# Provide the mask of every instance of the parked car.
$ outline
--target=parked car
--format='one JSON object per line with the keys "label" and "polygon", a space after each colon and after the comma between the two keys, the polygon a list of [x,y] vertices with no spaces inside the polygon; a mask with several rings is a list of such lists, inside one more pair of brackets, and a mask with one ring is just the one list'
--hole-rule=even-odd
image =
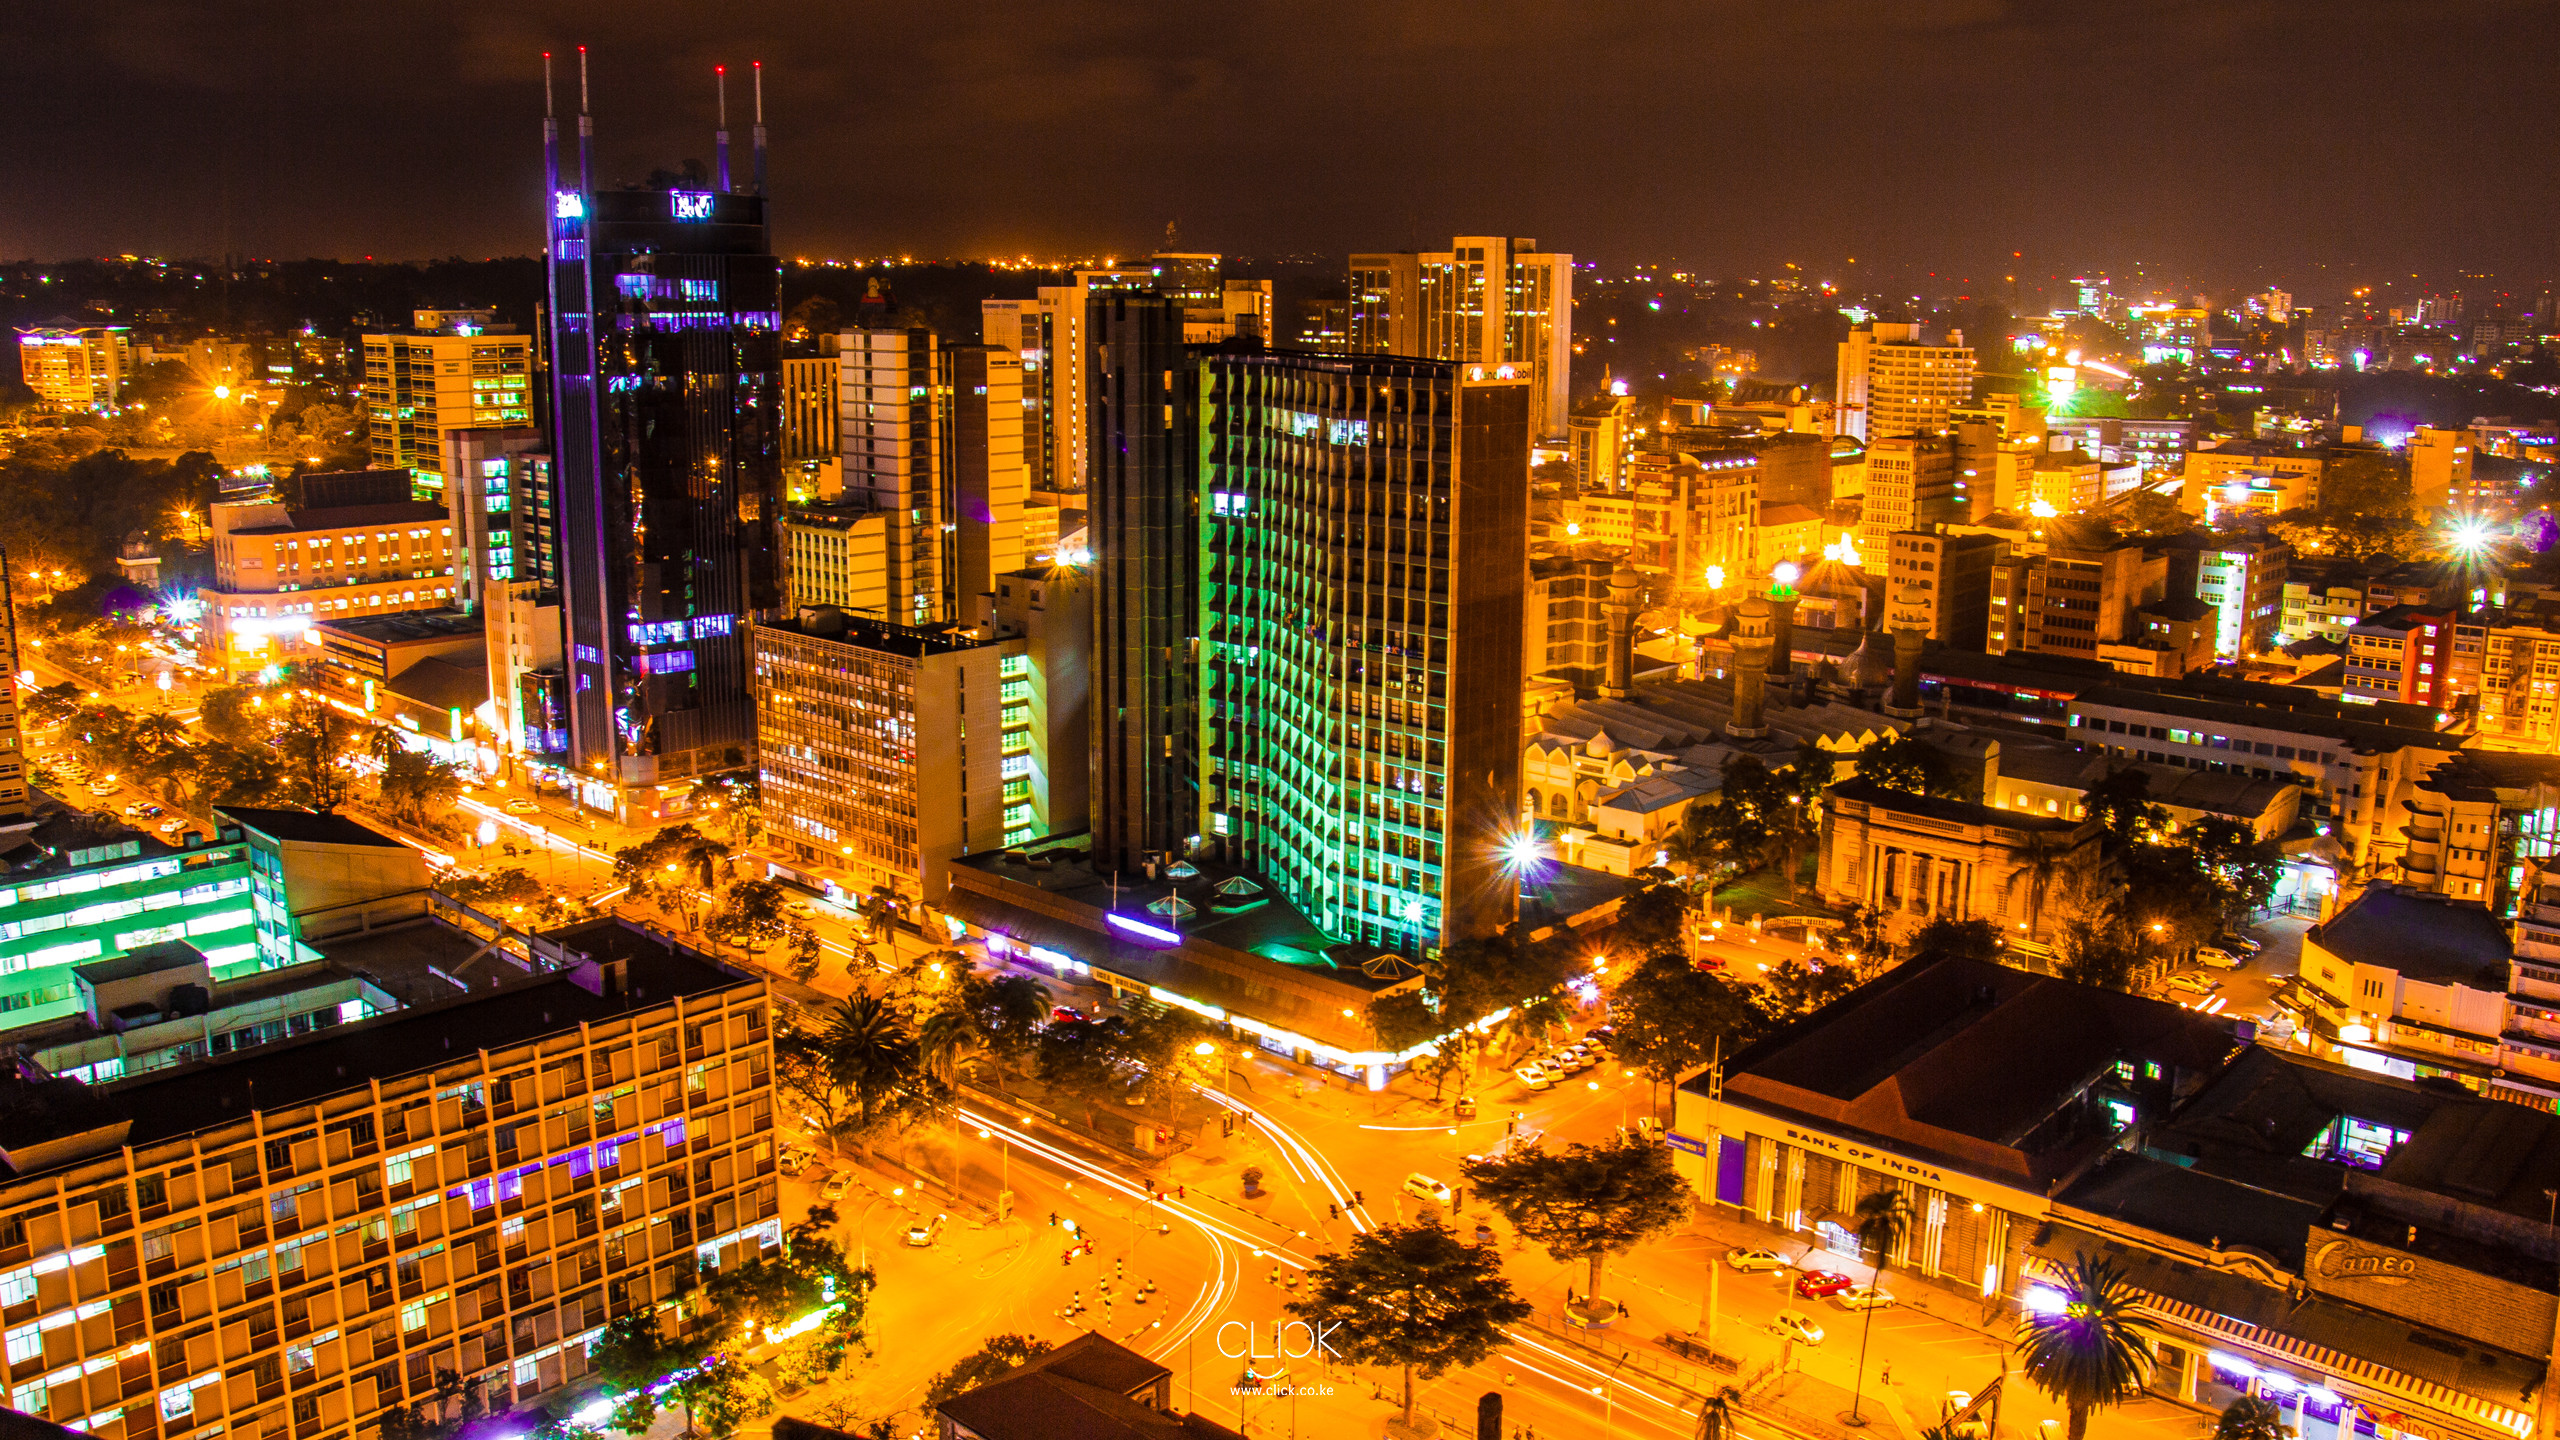
{"label": "parked car", "polygon": [[1727,1251],[1723,1260],[1733,1270],[1746,1273],[1783,1271],[1789,1267],[1789,1262],[1775,1251],[1764,1248],[1738,1248]]}
{"label": "parked car", "polygon": [[182,817],[173,817],[162,822],[158,828],[159,833],[165,835],[174,835],[189,828],[189,821]]}
{"label": "parked car", "polygon": [[1543,1091],[1552,1087],[1555,1077],[1538,1064],[1533,1063],[1517,1068],[1514,1073],[1531,1091]]}
{"label": "parked car", "polygon": [[1447,1207],[1452,1199],[1450,1187],[1420,1172],[1408,1174],[1403,1186],[1405,1192],[1417,1198]]}
{"label": "parked car", "polygon": [[2264,949],[2263,942],[2251,937],[2234,933],[2229,933],[2216,938],[2215,945],[2239,955],[2253,957]]}
{"label": "parked car", "polygon": [[1808,1345],[1820,1345],[1825,1335],[1823,1328],[1802,1312],[1794,1310],[1780,1310],[1769,1328],[1781,1338]]}
{"label": "parked car", "polygon": [[909,1226],[905,1233],[905,1245],[914,1248],[927,1248],[933,1244],[940,1230],[947,1220],[947,1214],[937,1214],[932,1220],[918,1222]]}
{"label": "parked car", "polygon": [[831,1173],[821,1186],[820,1193],[822,1200],[832,1203],[843,1198],[850,1188],[852,1177],[850,1170],[842,1170]]}
{"label": "parked car", "polygon": [[2171,976],[2163,985],[2163,989],[2173,995],[2208,996],[2220,989],[2220,982],[2195,973],[2182,973]]}
{"label": "parked car", "polygon": [[2198,948],[2194,957],[2198,964],[2214,969],[2235,970],[2243,965],[2243,960],[2226,950],[2213,946],[2206,946]]}
{"label": "parked car", "polygon": [[1854,1282],[1850,1276],[1841,1272],[1813,1269],[1800,1275],[1793,1286],[1795,1294],[1803,1298],[1824,1298],[1836,1295],[1850,1288]]}
{"label": "parked car", "polygon": [[142,813],[143,806],[138,802],[133,804],[129,804],[124,807],[122,813],[125,818],[130,819],[139,818]]}
{"label": "parked car", "polygon": [[1054,1006],[1050,1017],[1051,1023],[1064,1023],[1083,1020],[1085,1016],[1077,1009],[1067,1006]]}
{"label": "parked car", "polygon": [[1891,1293],[1873,1285],[1853,1285],[1831,1297],[1842,1307],[1854,1311],[1889,1307],[1897,1302]]}

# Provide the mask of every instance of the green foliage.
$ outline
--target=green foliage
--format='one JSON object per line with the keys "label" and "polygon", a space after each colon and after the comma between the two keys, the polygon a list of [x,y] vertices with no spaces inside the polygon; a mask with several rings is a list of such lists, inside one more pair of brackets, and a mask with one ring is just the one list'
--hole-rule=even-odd
{"label": "green foliage", "polygon": [[980,1348],[935,1378],[928,1387],[922,1407],[929,1411],[967,1391],[1009,1373],[1028,1360],[1053,1348],[1049,1342],[1034,1336],[1007,1333],[990,1337]]}
{"label": "green foliage", "polygon": [[2222,1411],[2215,1424],[2213,1440],[2284,1440],[2286,1429],[2281,1412],[2274,1402],[2262,1396],[2241,1395]]}
{"label": "green foliage", "polygon": [[1573,1144],[1558,1152],[1534,1146],[1491,1159],[1466,1162],[1463,1173],[1480,1198],[1506,1217],[1524,1238],[1539,1244],[1558,1262],[1589,1261],[1589,1294],[1598,1297],[1604,1260],[1688,1220],[1691,1192],[1673,1168],[1668,1149],[1631,1138],[1591,1145]]}
{"label": "green foliage", "polygon": [[1910,953],[1914,959],[1961,958],[1995,963],[2000,957],[2003,937],[1997,924],[1987,919],[1959,920],[1941,914],[1920,926],[1909,942]]}
{"label": "green foliage", "polygon": [[2118,518],[2128,535],[2148,537],[2180,536],[2198,527],[2196,519],[2181,509],[2174,495],[2157,490],[2145,489],[2135,493],[2119,512]]}
{"label": "green foliage", "polygon": [[1826,961],[1793,955],[1769,968],[1751,999],[1772,1028],[1811,1014],[1854,989],[1861,983],[1859,969],[1844,961]]}
{"label": "green foliage", "polygon": [[2068,1416],[2067,1440],[2085,1440],[2090,1413],[2138,1398],[2151,1365],[2150,1343],[2133,1309],[2138,1294],[2111,1261],[2083,1253],[2076,1256],[2062,1274],[2061,1305],[2049,1312],[2031,1310],[2022,1316],[2016,1346],[2026,1378],[2065,1406]]}
{"label": "green foliage", "polygon": [[221,469],[210,454],[192,451],[173,460],[135,460],[119,449],[101,449],[73,459],[45,452],[42,447],[22,446],[0,462],[0,542],[19,575],[61,569],[73,577],[116,578],[115,559],[125,535],[139,529],[158,542],[183,546],[215,493]]}
{"label": "green foliage", "polygon": [[1908,735],[1896,735],[1863,749],[1857,756],[1857,777],[1886,789],[1916,796],[1960,798],[1961,789],[1941,752],[1926,742]]}
{"label": "green foliage", "polygon": [[1401,1367],[1406,1421],[1412,1424],[1415,1374],[1427,1379],[1480,1362],[1506,1341],[1502,1329],[1526,1318],[1534,1308],[1514,1293],[1494,1249],[1465,1245],[1436,1220],[1409,1226],[1389,1226],[1354,1235],[1346,1247],[1324,1257],[1309,1270],[1305,1296],[1287,1303],[1289,1313],[1313,1326],[1333,1360]]}
{"label": "green foliage", "polygon": [[[458,767],[435,759],[431,754],[399,743],[395,737],[376,780],[378,798],[384,809],[398,818],[414,821],[438,820],[461,794],[463,777]],[[387,727],[376,731],[376,735],[393,735]]]}
{"label": "green foliage", "polygon": [[2110,856],[2132,846],[2144,843],[2168,825],[2168,812],[2148,802],[2148,774],[2137,768],[2129,767],[2112,771],[2084,794],[2081,806],[2085,817],[2098,822],[2102,831],[2102,848]]}
{"label": "green foliage", "polygon": [[271,742],[282,763],[282,797],[289,804],[318,813],[331,813],[352,794],[352,777],[344,763],[359,739],[357,722],[324,701],[305,695],[295,698],[274,724]]}
{"label": "green foliage", "polygon": [[731,886],[720,909],[713,914],[708,926],[712,934],[752,950],[761,944],[786,937],[790,924],[787,908],[788,897],[780,885],[770,880],[752,880]]}
{"label": "green foliage", "polygon": [[1611,1000],[1611,1018],[1618,1032],[1615,1047],[1620,1057],[1643,1068],[1655,1083],[1668,1083],[1721,1052],[1729,1055],[1758,1034],[1766,1022],[1745,991],[1723,977],[1696,969],[1676,948],[1651,953],[1621,980]]}
{"label": "green foliage", "polygon": [[693,871],[702,890],[714,889],[718,864],[732,852],[728,844],[702,834],[690,822],[664,827],[639,844],[614,851],[614,876],[619,883],[636,886],[665,879],[670,863],[681,873]]}

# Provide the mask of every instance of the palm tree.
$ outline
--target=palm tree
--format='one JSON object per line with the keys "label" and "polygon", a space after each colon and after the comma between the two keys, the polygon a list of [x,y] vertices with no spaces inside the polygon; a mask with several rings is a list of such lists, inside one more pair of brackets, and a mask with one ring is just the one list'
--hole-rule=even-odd
{"label": "palm tree", "polygon": [[853,1097],[866,1132],[885,1109],[898,1089],[917,1075],[920,1063],[916,1041],[899,1016],[877,995],[857,994],[845,1001],[830,1018],[824,1038],[833,1079]]}
{"label": "palm tree", "polygon": [[2060,1305],[2023,1315],[2017,1347],[2026,1378],[2067,1407],[2067,1440],[2085,1440],[2089,1416],[2094,1410],[2119,1405],[2141,1394],[2153,1358],[2148,1336],[2132,1312],[2135,1292],[2120,1270],[2106,1259],[2079,1253],[2063,1273]]}
{"label": "palm tree", "polygon": [[2030,830],[2020,853],[2022,872],[2028,880],[2028,932],[2031,937],[2041,937],[2041,914],[2049,886],[2059,871],[2063,852],[2046,833]]}
{"label": "palm tree", "polygon": [[[1897,1185],[1862,1196],[1855,1209],[1855,1232],[1858,1236],[1861,1250],[1872,1253],[1874,1270],[1873,1287],[1880,1291],[1884,1272],[1893,1252],[1900,1247],[1910,1230],[1914,1216],[1907,1194]],[[1863,1390],[1864,1364],[1875,1311],[1879,1307],[1880,1297],[1871,1295],[1864,1316],[1850,1422],[1853,1426],[1864,1423],[1859,1414]]]}
{"label": "palm tree", "polygon": [[2215,1440],[2283,1440],[2286,1431],[2279,1408],[2271,1401],[2259,1395],[2243,1395],[2234,1400],[2221,1414],[2215,1426]]}

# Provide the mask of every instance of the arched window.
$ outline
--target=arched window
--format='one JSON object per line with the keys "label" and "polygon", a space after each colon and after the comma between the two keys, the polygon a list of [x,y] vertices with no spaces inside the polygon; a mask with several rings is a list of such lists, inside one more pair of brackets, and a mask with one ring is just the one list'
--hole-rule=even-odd
{"label": "arched window", "polygon": [[1570,812],[1569,800],[1567,795],[1560,793],[1553,797],[1553,804],[1552,815],[1557,818],[1569,818]]}

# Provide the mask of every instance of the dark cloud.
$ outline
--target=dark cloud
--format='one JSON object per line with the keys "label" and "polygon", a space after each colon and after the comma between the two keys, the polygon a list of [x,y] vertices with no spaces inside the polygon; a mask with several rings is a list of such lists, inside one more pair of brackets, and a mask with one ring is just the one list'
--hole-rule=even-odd
{"label": "dark cloud", "polygon": [[[37,4],[0,51],[13,163],[0,172],[0,253],[41,256],[102,252],[427,255],[521,252],[533,244],[542,49],[562,51],[561,96],[575,106],[574,45],[592,46],[599,152],[609,176],[709,152],[711,65],[763,59],[785,248],[815,254],[1127,251],[1179,220],[1187,244],[1261,253],[1413,245],[1461,231],[1506,230],[1609,260],[1675,256],[1712,274],[1752,273],[1783,262],[1991,278],[2020,250],[2030,272],[2107,266],[2296,285],[2485,269],[2531,285],[2560,273],[2551,238],[2554,0],[1724,0],[1225,0],[1217,4],[1020,0],[854,7],[810,3],[518,0]],[[743,142],[744,83],[731,96]]]}

